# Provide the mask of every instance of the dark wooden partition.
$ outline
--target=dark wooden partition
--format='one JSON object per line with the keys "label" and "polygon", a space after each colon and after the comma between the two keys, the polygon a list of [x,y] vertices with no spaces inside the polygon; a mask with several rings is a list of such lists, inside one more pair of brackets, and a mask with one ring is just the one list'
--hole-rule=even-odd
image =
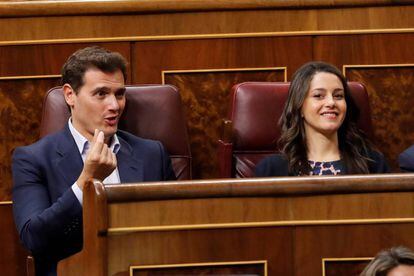
{"label": "dark wooden partition", "polygon": [[99,182],[87,184],[84,195],[84,248],[82,252],[61,262],[59,266],[60,275],[138,275],[235,274],[240,272],[256,275],[321,275],[323,271],[327,275],[351,275],[350,272],[359,270],[381,249],[398,245],[414,247],[414,174],[391,174],[372,176],[315,177],[270,178],[241,180],[215,180],[162,183],[103,185]]}
{"label": "dark wooden partition", "polygon": [[0,202],[0,243],[1,247],[0,254],[0,275],[26,275],[26,262],[28,253],[19,242],[19,238],[15,229],[15,225],[13,220],[12,209],[12,202]]}

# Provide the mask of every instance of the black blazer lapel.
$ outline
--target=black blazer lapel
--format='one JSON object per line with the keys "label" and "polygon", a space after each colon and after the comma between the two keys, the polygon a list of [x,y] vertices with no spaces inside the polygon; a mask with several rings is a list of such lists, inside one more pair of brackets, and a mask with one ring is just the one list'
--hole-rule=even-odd
{"label": "black blazer lapel", "polygon": [[137,159],[134,155],[132,147],[123,139],[118,135],[119,140],[121,146],[119,152],[117,153],[117,157],[118,169],[121,182],[123,183],[140,182],[144,180],[143,171],[143,165],[142,160]]}
{"label": "black blazer lapel", "polygon": [[80,153],[67,125],[61,133],[61,135],[57,136],[56,143],[56,151],[58,156],[55,162],[56,167],[56,171],[60,173],[68,186],[72,185],[78,178],[83,168],[83,162]]}

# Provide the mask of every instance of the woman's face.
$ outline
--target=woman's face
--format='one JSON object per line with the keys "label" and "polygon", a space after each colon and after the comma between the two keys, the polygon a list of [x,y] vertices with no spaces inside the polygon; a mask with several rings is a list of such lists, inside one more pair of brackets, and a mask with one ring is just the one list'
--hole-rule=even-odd
{"label": "woman's face", "polygon": [[319,133],[328,136],[337,133],[345,118],[347,107],[345,99],[344,88],[339,78],[334,74],[323,72],[319,72],[314,75],[310,83],[310,87],[308,91],[301,109],[302,117],[304,121],[305,132],[307,136]]}

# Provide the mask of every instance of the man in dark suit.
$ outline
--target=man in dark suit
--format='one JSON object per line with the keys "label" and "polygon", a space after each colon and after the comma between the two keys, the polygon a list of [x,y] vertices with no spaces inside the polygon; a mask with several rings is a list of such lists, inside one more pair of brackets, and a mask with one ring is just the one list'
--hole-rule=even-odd
{"label": "man in dark suit", "polygon": [[399,166],[401,170],[401,171],[410,172],[414,172],[414,145],[413,145],[407,149],[399,155],[398,162],[399,160]]}
{"label": "man in dark suit", "polygon": [[85,181],[91,178],[99,179],[105,183],[156,181],[171,180],[175,178],[170,159],[160,142],[143,139],[117,129],[119,120],[125,105],[126,62],[121,55],[98,47],[89,47],[75,52],[67,61],[62,69],[62,80],[65,99],[71,111],[71,117],[62,131],[45,137],[34,144],[16,149],[13,155],[13,208],[16,225],[22,242],[34,254],[36,275],[56,275],[57,262],[81,250],[82,246],[82,191]]}

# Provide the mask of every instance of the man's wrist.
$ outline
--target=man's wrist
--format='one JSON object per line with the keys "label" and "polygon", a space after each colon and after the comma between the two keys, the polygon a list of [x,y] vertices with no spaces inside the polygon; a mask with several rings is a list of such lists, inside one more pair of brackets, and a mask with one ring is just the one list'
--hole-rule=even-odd
{"label": "man's wrist", "polygon": [[75,182],[72,186],[71,188],[75,195],[81,205],[82,205],[83,201],[83,192],[81,188],[79,187],[78,182]]}
{"label": "man's wrist", "polygon": [[81,190],[83,190],[84,185],[88,178],[91,178],[86,176],[82,173],[79,177],[77,181],[76,182],[76,183]]}

